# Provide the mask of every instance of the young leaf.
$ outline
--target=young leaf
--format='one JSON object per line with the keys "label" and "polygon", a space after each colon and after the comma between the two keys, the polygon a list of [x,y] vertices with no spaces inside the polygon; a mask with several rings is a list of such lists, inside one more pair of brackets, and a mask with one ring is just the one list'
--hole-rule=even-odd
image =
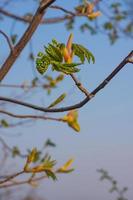
{"label": "young leaf", "polygon": [[59,43],[58,42],[56,39],[52,39],[52,44],[57,47]]}
{"label": "young leaf", "polygon": [[33,148],[33,149],[29,154],[27,158],[27,163],[29,164],[37,161],[39,156],[39,153],[36,148]]}
{"label": "young leaf", "polygon": [[2,119],[0,122],[1,126],[5,128],[8,128],[9,126],[8,122],[6,120]]}
{"label": "young leaf", "polygon": [[59,48],[54,46],[55,45],[49,44],[47,48],[46,46],[45,49],[46,55],[47,53],[49,57],[53,60],[58,62],[62,62],[63,61],[63,57]]}
{"label": "young leaf", "polygon": [[73,162],[73,159],[68,160],[62,167],[61,167],[56,171],[59,173],[69,173],[73,171],[75,169],[71,168],[72,169],[69,168]]}
{"label": "young leaf", "polygon": [[56,82],[57,83],[63,80],[64,79],[64,75],[62,74],[61,73],[58,77],[57,75]]}
{"label": "young leaf", "polygon": [[64,93],[58,97],[55,101],[48,106],[48,108],[54,107],[55,106],[61,102],[63,101],[66,96],[66,93]]}
{"label": "young leaf", "polygon": [[16,146],[14,146],[12,150],[12,157],[15,157],[20,155],[20,151],[18,147]]}
{"label": "young leaf", "polygon": [[17,34],[13,34],[12,36],[11,34],[11,40],[13,44],[15,44],[17,40],[18,36]]}
{"label": "young leaf", "polygon": [[80,131],[80,126],[78,122],[78,112],[75,110],[71,110],[73,111],[68,112],[68,114],[61,119],[65,122],[67,122],[68,125],[73,129],[78,132]]}
{"label": "young leaf", "polygon": [[40,58],[39,56],[36,60],[36,67],[38,71],[40,74],[44,74],[47,70],[50,64],[50,60],[48,56],[46,55],[44,55]]}
{"label": "young leaf", "polygon": [[49,139],[48,138],[44,145],[44,147],[50,147],[48,146],[52,147],[56,147],[56,144]]}
{"label": "young leaf", "polygon": [[[52,40],[52,43],[49,43],[47,47],[45,46],[44,45],[45,50],[45,54],[44,54],[41,52],[39,52],[38,57],[36,60],[36,67],[38,71],[40,74],[44,74],[50,65],[52,66],[52,69],[57,71],[62,72],[66,74],[70,74],[75,73],[80,71],[81,70],[76,67],[86,62],[85,61],[86,58],[89,63],[92,59],[93,64],[95,61],[95,59],[92,53],[87,49],[83,46],[78,44],[72,43],[73,36],[71,33],[70,35],[66,45],[63,43],[59,43],[55,40]],[[75,55],[80,58],[81,63],[72,63],[74,55]]]}
{"label": "young leaf", "polygon": [[45,172],[48,178],[49,178],[49,177],[53,179],[53,181],[56,181],[57,179],[56,175],[55,174],[55,173],[50,170],[46,170]]}
{"label": "young leaf", "polygon": [[74,63],[68,64],[70,63],[64,63],[52,62],[53,68],[54,70],[64,72],[62,73],[68,74],[75,73],[80,71],[81,70],[75,67],[79,65],[82,63]]}
{"label": "young leaf", "polygon": [[95,62],[95,58],[91,52],[86,48],[83,46],[79,44],[75,44],[75,42],[72,46],[73,50],[75,55],[80,58],[80,59],[83,64],[86,58],[89,63],[90,63],[91,59],[93,63]]}

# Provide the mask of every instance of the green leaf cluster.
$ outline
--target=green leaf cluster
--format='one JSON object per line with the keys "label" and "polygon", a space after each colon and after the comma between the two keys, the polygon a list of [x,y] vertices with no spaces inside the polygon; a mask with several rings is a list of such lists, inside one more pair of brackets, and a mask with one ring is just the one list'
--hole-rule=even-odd
{"label": "green leaf cluster", "polygon": [[83,46],[79,44],[72,44],[72,50],[73,54],[77,56],[79,58],[80,62],[74,63],[76,62],[68,63],[64,61],[63,49],[66,48],[65,45],[65,44],[57,42],[54,38],[51,43],[48,44],[48,46],[44,46],[45,53],[41,52],[38,53],[38,57],[36,59],[36,68],[39,73],[43,75],[47,70],[50,65],[52,68],[52,70],[55,70],[59,72],[63,72],[65,74],[70,74],[75,73],[80,71],[79,67],[78,69],[77,67],[85,62],[86,59],[90,64],[91,59],[94,64],[95,59],[93,55],[88,49]]}
{"label": "green leaf cluster", "polygon": [[61,63],[63,60],[63,55],[62,55],[59,47],[57,46],[58,42],[56,40],[52,40],[52,44],[49,43],[47,47],[45,46],[44,45],[45,53],[45,54],[41,52],[38,53],[38,58],[36,60],[36,67],[38,71],[40,74],[44,74],[47,70],[50,65],[52,65],[52,67],[54,67],[53,64],[54,66],[53,62],[56,62],[54,61]]}
{"label": "green leaf cluster", "polygon": [[30,163],[34,163],[38,161],[40,157],[40,153],[42,153],[35,148],[33,148],[32,151],[29,152],[27,162]]}
{"label": "green leaf cluster", "polygon": [[39,162],[36,166],[32,166],[32,164],[36,162],[36,159],[38,162],[38,155],[39,152],[35,147],[29,154],[27,157],[27,159],[26,163],[24,167],[24,171],[27,173],[34,173],[34,174],[36,173],[45,172],[48,178],[50,177],[51,178],[54,180],[56,180],[57,179],[55,173],[53,171],[53,167],[55,166],[56,162],[55,160],[51,159],[51,156],[47,154],[43,157],[43,159],[39,161]]}

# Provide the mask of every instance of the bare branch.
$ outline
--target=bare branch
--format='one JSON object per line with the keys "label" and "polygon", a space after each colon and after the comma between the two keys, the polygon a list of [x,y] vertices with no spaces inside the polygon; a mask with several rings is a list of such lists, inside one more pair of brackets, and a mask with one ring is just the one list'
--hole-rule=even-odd
{"label": "bare branch", "polygon": [[12,53],[13,49],[13,46],[9,38],[6,33],[1,30],[0,29],[0,33],[4,36],[7,41],[9,47]]}
{"label": "bare branch", "polygon": [[0,100],[3,101],[5,101],[13,103],[30,108],[44,112],[50,112],[48,113],[57,112],[63,112],[79,108],[83,107],[86,103],[92,99],[92,96],[94,96],[110,82],[124,66],[128,63],[130,63],[129,61],[133,55],[133,51],[131,51],[128,56],[123,59],[121,63],[117,66],[109,76],[101,83],[90,93],[91,97],[90,99],[90,96],[85,98],[84,100],[74,105],[66,107],[59,108],[55,108],[51,109],[42,107],[28,103],[24,102],[18,100],[5,97],[0,96]]}
{"label": "bare branch", "polygon": [[[31,23],[32,18],[28,18],[19,16],[9,12],[5,10],[0,8],[0,13],[6,16],[19,21],[22,22],[27,23]],[[40,22],[40,24],[48,24],[61,22],[66,20],[69,19],[73,18],[74,17],[67,15],[63,15],[65,16],[52,18],[42,19]]]}
{"label": "bare branch", "polygon": [[3,146],[3,147],[9,151],[13,150],[6,144],[6,143],[2,137],[0,137],[0,142]]}
{"label": "bare branch", "polygon": [[54,6],[50,6],[50,8],[57,9],[63,11],[65,13],[69,14],[73,16],[77,16],[76,15],[75,13],[63,8],[63,7],[55,5]]}
{"label": "bare branch", "polygon": [[[13,150],[14,149],[9,146],[8,145],[2,137],[0,137],[0,142],[3,146],[6,151],[7,149],[9,153],[10,152],[12,155]],[[20,151],[18,156],[22,158],[26,158],[28,156],[24,154],[23,155]],[[8,178],[10,176],[5,175],[7,176],[0,176],[0,179]]]}
{"label": "bare branch", "polygon": [[11,53],[8,57],[3,65],[0,70],[0,81],[2,81],[14,63],[26,45],[31,38],[33,34],[37,28],[41,21],[44,14],[46,8],[56,0],[47,0],[42,2],[44,2],[43,7],[42,6],[42,5],[39,6],[29,26],[22,37],[21,38],[20,40],[16,45]]}
{"label": "bare branch", "polygon": [[51,88],[51,85],[49,84],[41,84],[43,85],[39,84],[34,85],[30,84],[28,85],[27,83],[27,86],[24,82],[24,84],[8,84],[4,83],[6,84],[0,84],[0,87],[11,88],[15,88],[16,90],[16,88],[20,89],[24,89],[28,90],[36,88],[41,88],[46,89]]}
{"label": "bare branch", "polygon": [[28,119],[26,118],[31,119],[38,119],[47,120],[58,121],[62,121],[62,122],[64,121],[60,118],[49,117],[40,115],[19,115],[9,112],[8,112],[4,110],[0,110],[0,113],[5,114],[12,117],[22,119]]}
{"label": "bare branch", "polygon": [[32,179],[31,178],[33,177],[31,177],[28,179],[20,181],[12,180],[10,180],[11,183],[4,184],[0,185],[0,188],[7,188],[21,185],[26,184],[32,184],[30,185],[35,184],[36,184],[36,182],[43,180],[48,177],[46,175],[42,175],[36,178]]}
{"label": "bare branch", "polygon": [[3,184],[11,180],[12,179],[13,179],[18,176],[24,173],[24,171],[19,171],[21,172],[18,172],[10,176],[9,176],[5,179],[1,181],[0,180],[0,184]]}

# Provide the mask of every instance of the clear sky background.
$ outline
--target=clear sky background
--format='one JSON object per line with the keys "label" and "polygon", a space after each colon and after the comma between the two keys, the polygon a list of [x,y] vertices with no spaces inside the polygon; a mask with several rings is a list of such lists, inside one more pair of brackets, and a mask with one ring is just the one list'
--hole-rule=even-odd
{"label": "clear sky background", "polygon": [[[50,138],[57,144],[57,148],[50,150],[51,154],[62,164],[72,156],[75,160],[74,165],[75,170],[72,174],[59,176],[59,180],[54,183],[50,180],[43,181],[36,190],[41,195],[50,200],[105,200],[114,200],[116,195],[107,193],[110,186],[107,182],[99,182],[100,175],[96,172],[97,169],[104,168],[119,181],[121,187],[125,186],[129,187],[127,194],[128,200],[132,200],[133,194],[133,175],[132,177],[133,162],[133,92],[132,88],[133,84],[133,80],[132,76],[133,72],[132,66],[128,64],[109,84],[104,90],[99,92],[94,99],[81,109],[79,111],[79,120],[81,127],[81,132],[77,133],[64,124],[53,122],[38,121],[34,126],[27,126],[15,129],[5,131],[13,133],[12,137],[9,137],[9,134],[2,135],[10,146],[18,144],[22,150],[34,147],[41,147],[46,139]],[[75,28],[73,31],[74,35],[74,42],[84,45],[94,53],[96,60],[96,64],[86,64],[77,76],[88,90],[92,90],[111,72],[132,49],[132,40],[125,38],[119,39],[115,44],[111,46],[106,36],[102,35],[90,36],[88,32],[81,33],[78,28],[82,20],[77,20]],[[40,26],[32,38],[34,51],[35,55],[39,51],[43,49],[43,45],[49,43],[53,37],[62,42],[66,41],[70,33],[65,28],[63,23],[60,24]],[[39,92],[32,98],[24,99],[27,101],[46,105],[58,96],[62,92],[68,92],[69,94],[65,101],[65,105],[69,105],[80,101],[83,97],[77,89],[72,85],[72,81],[67,76],[63,85],[52,93],[50,97]],[[30,80],[34,77],[33,69],[27,59],[29,47],[27,46],[5,79],[3,83],[21,83],[25,80]],[[30,9],[31,11],[35,10],[36,4],[31,5],[29,0],[29,5],[26,1],[15,3],[15,1],[6,9],[21,15]],[[0,61],[3,62],[7,55],[7,47],[1,35],[0,37],[1,51]],[[9,18],[0,23],[0,28],[10,34],[12,21]],[[69,9],[79,1],[75,0],[69,2],[66,0],[57,0],[57,3]],[[24,113],[30,113],[31,110],[10,105],[9,110]],[[22,35],[26,27],[24,24],[18,24],[14,31]],[[1,93],[6,96],[16,93],[18,91],[1,89]],[[22,133],[20,136],[16,137],[14,133]],[[47,16],[55,15],[51,12]]]}

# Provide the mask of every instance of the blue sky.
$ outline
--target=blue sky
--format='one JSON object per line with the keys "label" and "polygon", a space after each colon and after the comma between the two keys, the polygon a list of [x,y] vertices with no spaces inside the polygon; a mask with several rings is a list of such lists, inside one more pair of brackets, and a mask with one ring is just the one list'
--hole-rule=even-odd
{"label": "blue sky", "polygon": [[[133,93],[131,88],[133,83],[132,74],[132,66],[128,64],[109,84],[103,91],[99,92],[93,100],[89,102],[86,106],[79,110],[79,119],[82,131],[78,134],[65,125],[60,123],[39,121],[33,127],[27,126],[11,130],[11,132],[24,133],[18,137],[4,137],[10,145],[14,145],[19,144],[22,149],[31,148],[35,146],[41,147],[45,139],[50,138],[58,144],[56,150],[50,150],[51,154],[62,164],[70,157],[74,157],[75,161],[73,165],[76,169],[72,174],[60,176],[58,182],[54,183],[49,180],[44,181],[36,190],[49,200],[61,199],[92,200],[105,199],[114,200],[116,196],[108,193],[109,184],[99,182],[99,174],[95,171],[100,168],[104,168],[119,181],[121,187],[126,186],[130,188],[127,194],[128,200],[131,200],[133,195],[133,182],[132,178],[133,160]],[[111,72],[132,49],[132,41],[126,38],[120,39],[111,47],[108,40],[104,35],[90,36],[87,32],[81,33],[78,29],[78,23],[73,31],[74,35],[74,42],[80,43],[84,45],[93,52],[96,58],[96,64],[86,64],[78,75],[79,78],[87,89],[92,90]],[[70,33],[64,28],[64,24],[49,25],[40,26],[33,37],[33,48],[36,55],[38,51],[43,50],[43,45],[51,41],[52,37],[60,41],[66,41]],[[28,47],[27,46],[3,82],[7,83],[21,83],[25,80],[33,79],[33,71],[30,64],[27,60]],[[38,93],[32,98],[25,100],[39,103],[43,101],[44,106],[62,92],[69,92],[68,99],[64,102],[69,105],[79,101],[83,96],[79,95],[79,91],[72,85],[72,82],[67,76],[63,85],[48,98],[46,94]],[[12,21],[8,19],[0,23],[0,29],[5,30],[9,35]],[[27,9],[22,2],[22,5],[11,4],[12,11],[21,14]],[[1,52],[1,63],[7,54],[7,47],[4,40],[1,40],[2,51]],[[62,1],[60,0],[56,2],[70,9],[78,1],[74,0],[69,5],[67,0]],[[25,26],[22,24],[16,26],[15,31],[22,35]],[[16,109],[16,113],[19,111],[27,113],[32,111],[23,108],[19,109],[13,106],[9,110]],[[6,96],[10,96],[12,91],[2,89],[2,93]],[[31,8],[32,10],[36,9],[34,3]],[[51,12],[50,16],[54,14]]]}

